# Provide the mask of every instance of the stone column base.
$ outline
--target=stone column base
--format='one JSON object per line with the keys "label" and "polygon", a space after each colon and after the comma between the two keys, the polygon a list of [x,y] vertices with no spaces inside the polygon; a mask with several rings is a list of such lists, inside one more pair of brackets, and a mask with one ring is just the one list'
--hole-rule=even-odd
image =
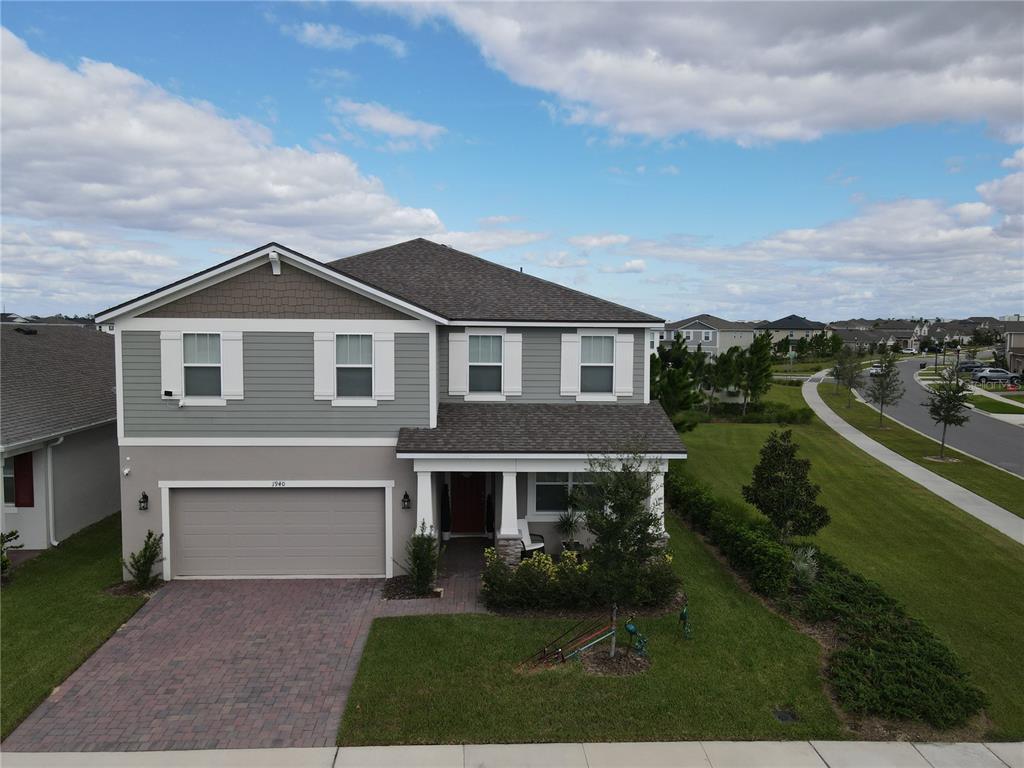
{"label": "stone column base", "polygon": [[495,540],[495,550],[499,557],[507,564],[514,567],[520,562],[522,550],[521,538],[517,536],[513,537],[503,537],[499,535]]}

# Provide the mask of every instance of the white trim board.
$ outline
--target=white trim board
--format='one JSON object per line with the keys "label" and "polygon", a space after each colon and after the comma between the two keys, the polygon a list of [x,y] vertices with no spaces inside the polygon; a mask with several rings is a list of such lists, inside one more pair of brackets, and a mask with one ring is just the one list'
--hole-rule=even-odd
{"label": "white trim board", "polygon": [[550,321],[497,320],[489,321],[466,319],[451,319],[445,324],[455,327],[495,327],[493,326],[508,328],[531,327],[579,328],[617,329],[628,328],[632,329],[641,328],[664,329],[665,322],[582,322],[569,320],[556,322]]}
{"label": "white trim board", "polygon": [[120,437],[119,446],[187,447],[211,446],[234,447],[393,447],[397,444],[397,437],[374,437],[352,438],[321,437]]}
{"label": "white trim board", "polygon": [[[391,578],[393,574],[393,491],[395,482],[391,480],[298,480],[279,479],[275,480],[236,480],[232,481],[184,480],[158,481],[160,489],[163,557],[162,576],[165,582],[172,580],[172,558],[170,522],[170,490],[175,489],[202,488],[264,488],[272,491],[276,489],[315,488],[380,488],[384,489],[385,537],[385,569],[384,578]],[[265,576],[247,576],[219,577],[192,577],[213,579],[226,578],[269,578]],[[378,576],[335,576],[335,578],[378,578]],[[278,578],[316,578],[311,575],[297,577],[283,576]]]}
{"label": "white trim board", "polygon": [[205,318],[128,318],[116,323],[116,331],[156,331],[167,330],[187,332],[217,332],[230,331],[253,332],[310,333],[316,332],[351,333],[369,333],[384,331],[399,333],[430,333],[436,326],[433,322],[418,320],[311,319],[239,318],[209,319]]}

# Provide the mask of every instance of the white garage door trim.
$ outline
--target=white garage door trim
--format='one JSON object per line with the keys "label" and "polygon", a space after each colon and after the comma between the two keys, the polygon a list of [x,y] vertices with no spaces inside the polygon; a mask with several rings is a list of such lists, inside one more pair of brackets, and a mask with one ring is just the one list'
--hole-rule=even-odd
{"label": "white garage door trim", "polygon": [[[177,480],[171,481],[160,481],[162,528],[164,533],[163,546],[163,580],[170,581],[172,577],[172,558],[170,528],[170,493],[171,489],[200,488],[230,489],[235,488],[266,488],[270,489],[283,488],[383,488],[385,496],[385,578],[393,577],[393,524],[392,501],[394,480],[280,480],[200,481]],[[303,578],[295,576],[262,577],[263,578]]]}

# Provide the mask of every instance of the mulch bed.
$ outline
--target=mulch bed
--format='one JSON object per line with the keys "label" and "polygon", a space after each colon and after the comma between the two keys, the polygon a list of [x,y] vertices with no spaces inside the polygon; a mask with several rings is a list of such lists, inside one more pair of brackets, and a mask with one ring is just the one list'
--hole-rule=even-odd
{"label": "mulch bed", "polygon": [[601,676],[632,676],[646,671],[651,665],[650,657],[638,655],[634,652],[627,654],[617,649],[615,656],[611,658],[607,643],[602,643],[593,648],[589,649],[580,656],[584,670],[590,674]]}
{"label": "mulch bed", "polygon": [[158,579],[151,587],[145,590],[141,590],[137,589],[134,583],[129,581],[120,582],[104,589],[107,594],[120,597],[127,596],[139,596],[147,598],[151,597],[154,593],[167,584],[162,579]]}
{"label": "mulch bed", "polygon": [[387,579],[384,584],[383,591],[383,599],[394,600],[432,599],[441,598],[444,589],[436,588],[430,593],[426,595],[421,595],[416,593],[413,588],[413,583],[411,577],[403,575]]}

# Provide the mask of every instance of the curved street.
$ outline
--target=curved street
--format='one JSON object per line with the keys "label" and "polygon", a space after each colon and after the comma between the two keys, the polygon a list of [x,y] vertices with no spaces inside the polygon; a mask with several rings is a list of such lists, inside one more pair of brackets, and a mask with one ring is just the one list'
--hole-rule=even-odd
{"label": "curved street", "polygon": [[[970,419],[961,427],[950,427],[947,431],[947,445],[1024,477],[1024,428],[992,418],[979,412],[972,412]],[[925,403],[927,395],[923,387],[914,380],[913,375],[918,369],[920,358],[902,361],[898,364],[906,392],[898,404],[886,407],[886,414],[903,424],[938,440],[941,436],[941,426],[934,423],[930,417]],[[859,394],[865,395],[863,387]]]}

